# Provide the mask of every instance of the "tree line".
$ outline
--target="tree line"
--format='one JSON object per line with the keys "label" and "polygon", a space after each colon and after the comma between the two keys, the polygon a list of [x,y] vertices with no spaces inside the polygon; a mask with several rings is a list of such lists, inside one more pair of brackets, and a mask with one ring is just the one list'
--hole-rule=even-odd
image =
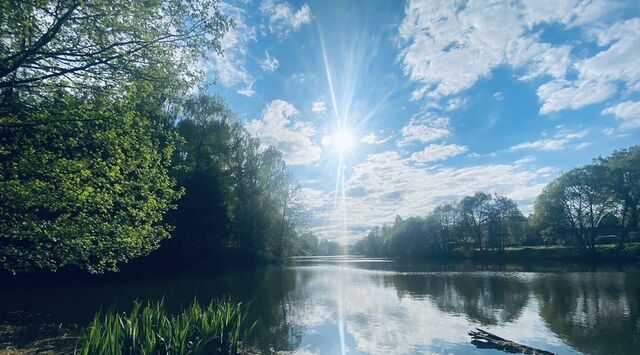
{"label": "tree line", "polygon": [[478,192],[471,196],[465,196],[459,201],[436,206],[427,216],[403,219],[398,215],[393,224],[376,227],[351,248],[354,253],[376,256],[443,256],[466,250],[492,250],[503,251],[510,246],[560,245],[577,247],[586,257],[597,254],[597,244],[604,243],[615,244],[617,250],[622,250],[627,243],[640,241],[639,228],[640,188],[640,144],[629,148],[615,151],[607,157],[599,157],[590,164],[567,171],[548,184],[534,202],[534,213],[526,217],[513,200],[503,195]]}
{"label": "tree line", "polygon": [[132,259],[152,254],[166,262],[222,258],[230,255],[249,259],[276,260],[314,246],[306,227],[306,212],[298,183],[291,176],[280,152],[251,136],[220,97],[208,95],[204,86],[194,90],[205,76],[195,63],[204,62],[210,55],[221,54],[221,39],[234,23],[221,12],[219,0],[153,0],[144,2],[117,0],[0,0],[0,155],[0,270],[13,273],[74,268],[96,273],[113,270]]}

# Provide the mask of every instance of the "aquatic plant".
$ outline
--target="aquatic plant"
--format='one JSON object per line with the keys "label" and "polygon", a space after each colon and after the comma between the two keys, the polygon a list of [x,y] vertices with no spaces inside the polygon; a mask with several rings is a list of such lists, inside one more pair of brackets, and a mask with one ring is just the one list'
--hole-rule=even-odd
{"label": "aquatic plant", "polygon": [[246,306],[223,299],[214,301],[204,308],[196,300],[179,315],[170,315],[165,310],[163,301],[142,303],[136,301],[128,314],[116,312],[113,307],[104,314],[98,312],[84,335],[80,349],[74,353],[82,355],[97,354],[111,355],[130,354],[236,354],[241,352],[247,336],[256,323],[246,324]]}

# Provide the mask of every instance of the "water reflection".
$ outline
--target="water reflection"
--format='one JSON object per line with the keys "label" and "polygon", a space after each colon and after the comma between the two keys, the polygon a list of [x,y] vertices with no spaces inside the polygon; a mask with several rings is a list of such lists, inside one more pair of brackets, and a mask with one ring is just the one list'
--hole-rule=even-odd
{"label": "water reflection", "polygon": [[203,302],[226,294],[234,299],[251,303],[250,318],[259,320],[252,342],[265,353],[282,352],[334,354],[340,353],[359,354],[457,353],[500,354],[494,351],[474,349],[466,333],[477,326],[515,341],[559,353],[632,354],[640,347],[640,272],[634,268],[623,270],[594,270],[568,265],[530,266],[522,265],[421,264],[402,263],[384,259],[344,258],[307,258],[297,260],[290,265],[226,270],[206,270],[151,276],[144,274],[126,274],[100,279],[0,283],[0,324],[28,325],[46,322],[86,324],[96,310],[113,304],[128,305],[134,299],[164,299],[169,308],[176,311],[196,298]]}
{"label": "water reflection", "polygon": [[568,343],[584,352],[594,354],[610,354],[637,353],[640,348],[640,275],[636,272],[623,273],[573,273],[549,275],[537,279],[534,285],[535,293],[540,303],[540,314],[552,330]]}

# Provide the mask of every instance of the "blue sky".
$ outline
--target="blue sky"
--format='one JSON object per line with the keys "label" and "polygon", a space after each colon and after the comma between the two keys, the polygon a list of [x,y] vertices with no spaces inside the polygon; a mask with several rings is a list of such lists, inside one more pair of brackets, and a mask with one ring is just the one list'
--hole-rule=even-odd
{"label": "blue sky", "polygon": [[204,64],[209,79],[216,79],[209,92],[223,96],[251,133],[281,150],[294,175],[301,181],[308,204],[313,213],[312,229],[321,237],[349,243],[364,235],[370,227],[392,221],[397,214],[405,217],[425,214],[437,205],[480,190],[505,194],[517,201],[525,213],[530,212],[535,198],[549,181],[568,169],[590,162],[593,158],[640,142],[640,1],[575,0],[483,1],[290,1],[266,0],[262,1],[230,1],[222,4],[223,11],[234,19],[237,26],[223,38],[224,56],[214,56]]}

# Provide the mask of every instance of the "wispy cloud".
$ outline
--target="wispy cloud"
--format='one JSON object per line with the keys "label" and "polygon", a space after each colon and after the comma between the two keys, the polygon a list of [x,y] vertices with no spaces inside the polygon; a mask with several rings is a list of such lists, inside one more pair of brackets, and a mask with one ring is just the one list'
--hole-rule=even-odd
{"label": "wispy cloud", "polygon": [[[567,0],[550,3],[542,1],[468,1],[463,3],[410,0],[405,11],[405,17],[400,28],[400,37],[402,45],[401,59],[405,73],[420,85],[412,94],[413,100],[427,96],[436,98],[456,94],[474,85],[479,79],[489,77],[494,69],[504,65],[518,70],[521,80],[538,79],[537,95],[541,103],[540,114],[546,114],[566,109],[576,109],[611,98],[618,91],[620,83],[631,91],[640,89],[640,17],[609,24],[605,21],[608,14],[621,8],[624,4],[602,0]],[[566,28],[579,29],[587,40],[591,38],[601,50],[590,56],[574,50],[575,42],[546,42],[542,40],[541,25],[560,24]]]}
{"label": "wispy cloud", "polygon": [[422,163],[428,162],[445,160],[451,157],[462,154],[468,150],[467,147],[454,144],[433,144],[426,146],[423,150],[416,152],[411,155],[411,160]]}
{"label": "wispy cloud", "polygon": [[436,117],[428,115],[423,115],[412,118],[408,125],[404,126],[401,130],[402,137],[398,141],[397,143],[399,147],[404,147],[414,142],[427,143],[448,136],[451,132],[449,126],[449,119],[445,117]]}
{"label": "wispy cloud", "polygon": [[[557,133],[555,134],[553,138],[536,140],[537,141],[526,142],[516,145],[510,148],[511,151],[522,150],[557,151],[565,149],[569,143],[585,137],[589,133],[589,129],[576,130],[569,130],[561,127]],[[586,147],[583,142],[574,147],[579,150]]]}
{"label": "wispy cloud", "polygon": [[405,73],[412,79],[423,85],[411,94],[415,100],[427,95],[435,97],[454,94],[470,87],[479,79],[490,75],[491,70],[501,65],[528,68],[522,79],[531,79],[545,74],[560,78],[564,76],[570,64],[569,55],[570,47],[553,45],[539,41],[535,33],[529,35],[528,30],[535,24],[568,20],[566,13],[578,15],[571,4],[558,4],[554,7],[540,11],[534,2],[524,2],[515,6],[511,1],[499,1],[489,4],[484,1],[469,1],[463,4],[455,2],[435,2],[411,0],[406,7],[405,16],[400,28],[400,37],[406,44],[402,52],[402,61]]}
{"label": "wispy cloud", "polygon": [[312,110],[314,113],[319,114],[326,112],[327,108],[326,109],[326,104],[324,100],[317,100],[312,103]]}
{"label": "wispy cloud", "polygon": [[361,137],[360,142],[364,144],[374,145],[386,143],[392,137],[383,138],[379,137],[375,132],[371,132]]}
{"label": "wispy cloud", "polygon": [[610,107],[606,109],[601,113],[606,114],[611,114],[621,121],[620,128],[622,130],[627,130],[631,129],[640,128],[640,102],[629,101],[625,101],[617,105]]}
{"label": "wispy cloud", "polygon": [[207,70],[213,73],[219,83],[226,87],[233,87],[244,86],[238,90],[238,93],[247,96],[253,96],[255,92],[252,87],[255,80],[247,68],[246,61],[249,43],[256,40],[255,29],[247,24],[246,17],[244,10],[226,3],[221,3],[220,6],[222,12],[234,20],[235,26],[227,32],[221,41],[221,46],[223,51],[223,55],[213,55],[210,62],[207,66]]}
{"label": "wispy cloud", "polygon": [[640,36],[640,18],[617,22],[608,28],[591,30],[597,41],[598,46],[607,48],[592,56],[578,61],[573,65],[577,73],[577,78],[572,80],[560,78],[541,86],[538,90],[538,95],[543,103],[540,113],[548,113],[570,108],[574,109],[605,100],[615,94],[620,83],[631,89],[636,90],[640,89]]}
{"label": "wispy cloud", "polygon": [[269,28],[271,32],[283,37],[287,37],[290,32],[297,30],[303,25],[310,22],[312,16],[310,8],[307,4],[304,4],[295,12],[288,3],[271,0],[263,0],[260,5],[260,10],[262,14],[268,17]]}
{"label": "wispy cloud", "polygon": [[314,137],[316,133],[316,128],[311,122],[299,121],[294,120],[295,116],[299,115],[299,111],[291,104],[283,100],[278,99],[273,101],[267,105],[263,112],[263,117],[259,120],[253,120],[246,125],[249,132],[261,138],[262,143],[267,146],[272,145],[281,151],[287,163],[293,165],[305,165],[314,162],[320,158],[321,148],[314,143]]}
{"label": "wispy cloud", "polygon": [[265,50],[265,57],[261,63],[261,67],[264,71],[269,72],[273,72],[277,70],[279,66],[279,62],[277,58],[273,57]]}
{"label": "wispy cloud", "polygon": [[[456,200],[478,191],[494,192],[504,194],[519,202],[525,212],[531,211],[533,200],[551,178],[547,170],[530,169],[524,164],[493,164],[456,168],[439,167],[432,169],[426,169],[412,164],[410,159],[403,158],[395,150],[369,155],[366,160],[353,168],[353,173],[346,183],[347,195],[345,203],[348,207],[346,224],[341,210],[335,209],[333,197],[319,192],[314,195],[320,199],[313,208],[317,219],[315,230],[321,237],[343,238],[343,241],[350,242],[364,235],[369,227],[391,222],[396,215],[404,217],[425,215],[439,204]],[[344,235],[345,226],[348,232]]]}

